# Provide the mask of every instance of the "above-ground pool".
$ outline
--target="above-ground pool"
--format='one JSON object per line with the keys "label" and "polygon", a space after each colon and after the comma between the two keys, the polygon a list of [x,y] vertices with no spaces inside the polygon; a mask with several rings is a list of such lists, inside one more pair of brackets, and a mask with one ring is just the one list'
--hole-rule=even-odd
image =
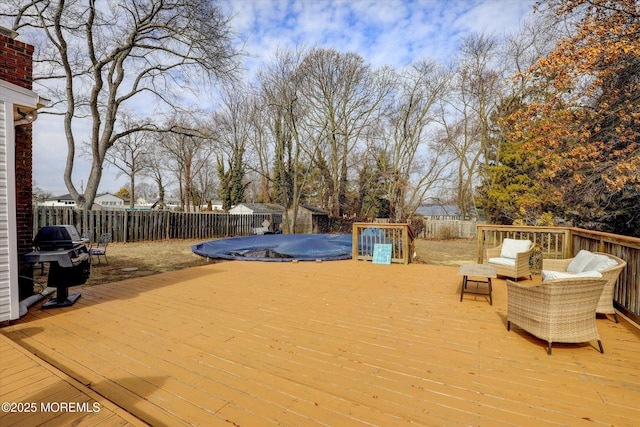
{"label": "above-ground pool", "polygon": [[197,244],[192,246],[192,251],[199,255],[211,258],[262,261],[289,261],[298,260],[302,261],[351,259],[352,255],[352,234],[272,234],[270,235],[261,235],[220,239]]}

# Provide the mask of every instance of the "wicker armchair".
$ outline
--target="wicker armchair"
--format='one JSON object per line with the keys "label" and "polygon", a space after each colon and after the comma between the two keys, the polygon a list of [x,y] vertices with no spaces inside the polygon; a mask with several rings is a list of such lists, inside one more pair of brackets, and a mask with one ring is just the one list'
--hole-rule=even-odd
{"label": "wicker armchair", "polygon": [[552,280],[534,286],[528,285],[522,285],[507,279],[508,302],[507,307],[507,330],[511,330],[511,322],[535,336],[548,342],[547,353],[551,355],[553,342],[570,343],[585,342],[594,339],[598,341],[600,352],[604,353],[601,341],[596,327],[595,308],[607,280],[596,278],[573,278]]}
{"label": "wicker armchair", "polygon": [[[613,305],[613,296],[615,288],[619,275],[626,266],[626,262],[620,258],[606,253],[594,252],[594,254],[600,255],[604,255],[616,261],[618,265],[614,267],[601,271],[602,277],[607,281],[601,295],[596,309],[596,313],[605,314],[612,314],[616,323],[619,321]],[[574,258],[566,259],[543,259],[543,270],[558,271],[565,272],[568,266]]]}
{"label": "wicker armchair", "polygon": [[529,276],[531,279],[530,263],[530,259],[535,248],[534,243],[531,243],[529,249],[524,252],[519,252],[516,256],[515,261],[515,265],[513,266],[498,264],[488,261],[493,258],[499,258],[502,250],[502,244],[498,247],[486,249],[486,257],[487,263],[495,267],[496,273],[498,275],[510,277],[517,281],[517,278]]}

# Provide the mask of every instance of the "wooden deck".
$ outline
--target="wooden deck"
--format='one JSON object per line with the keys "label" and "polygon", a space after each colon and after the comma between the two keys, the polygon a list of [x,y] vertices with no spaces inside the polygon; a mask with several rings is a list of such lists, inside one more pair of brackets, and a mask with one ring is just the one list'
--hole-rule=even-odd
{"label": "wooden deck", "polygon": [[[45,310],[34,307],[18,322],[0,330],[3,335],[91,390],[91,399],[104,399],[151,425],[250,426],[286,425],[295,426],[415,425],[436,426],[465,425],[494,426],[534,425],[577,426],[637,426],[640,419],[640,330],[625,320],[618,324],[605,318],[596,320],[606,354],[599,354],[596,343],[555,345],[552,356],[546,355],[546,344],[515,327],[506,331],[506,290],[503,280],[494,280],[493,307],[484,296],[466,295],[460,303],[460,280],[456,268],[424,265],[375,265],[369,262],[335,261],[320,263],[227,262],[81,289],[82,297],[72,308]],[[37,381],[26,382],[18,397],[7,392],[19,367],[5,354],[6,340],[0,340],[2,365],[0,398],[28,402],[76,401],[75,394],[48,394],[49,386],[39,369],[32,372]],[[78,425],[96,425],[87,413]],[[7,414],[0,414],[0,425],[6,425]],[[115,417],[103,425],[116,425]]]}
{"label": "wooden deck", "polygon": [[[35,356],[0,334],[0,402],[5,405],[0,411],[0,425],[7,427],[12,426],[61,425],[141,426],[145,424],[70,377]],[[73,406],[60,406],[64,403],[72,403]]]}

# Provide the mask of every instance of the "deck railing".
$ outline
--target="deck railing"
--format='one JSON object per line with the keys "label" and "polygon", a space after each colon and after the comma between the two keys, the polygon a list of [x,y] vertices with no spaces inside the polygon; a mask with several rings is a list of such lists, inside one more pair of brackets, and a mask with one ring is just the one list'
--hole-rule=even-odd
{"label": "deck railing", "polygon": [[391,244],[391,262],[408,264],[412,259],[414,250],[413,233],[409,225],[405,223],[353,223],[352,249],[352,259],[357,260],[373,260],[374,250],[376,244]]}
{"label": "deck railing", "polygon": [[614,295],[614,304],[616,308],[636,322],[640,324],[640,238],[631,237],[582,229],[573,227],[545,227],[503,226],[478,224],[478,263],[485,262],[485,249],[495,247],[501,244],[504,238],[527,239],[531,240],[537,245],[532,262],[534,272],[540,272],[542,258],[557,259],[574,257],[579,251],[583,249],[595,252],[602,252],[611,254],[625,260],[627,264],[624,270],[620,274]]}

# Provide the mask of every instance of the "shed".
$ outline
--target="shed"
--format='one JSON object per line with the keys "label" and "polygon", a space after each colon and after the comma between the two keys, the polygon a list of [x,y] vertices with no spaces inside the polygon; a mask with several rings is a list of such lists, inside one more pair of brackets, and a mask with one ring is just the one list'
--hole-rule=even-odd
{"label": "shed", "polygon": [[[300,206],[299,205],[296,220],[295,233],[299,234],[306,233],[311,233],[320,234],[329,232],[330,227],[329,216],[329,212],[318,207],[304,204]],[[289,209],[289,218],[293,218],[293,209]]]}
{"label": "shed", "polygon": [[257,203],[241,203],[228,210],[230,215],[252,215],[250,227],[254,228],[254,232],[258,234],[262,234],[270,232],[276,232],[280,229],[280,225],[282,222],[282,217],[285,210],[283,206],[277,204]]}

